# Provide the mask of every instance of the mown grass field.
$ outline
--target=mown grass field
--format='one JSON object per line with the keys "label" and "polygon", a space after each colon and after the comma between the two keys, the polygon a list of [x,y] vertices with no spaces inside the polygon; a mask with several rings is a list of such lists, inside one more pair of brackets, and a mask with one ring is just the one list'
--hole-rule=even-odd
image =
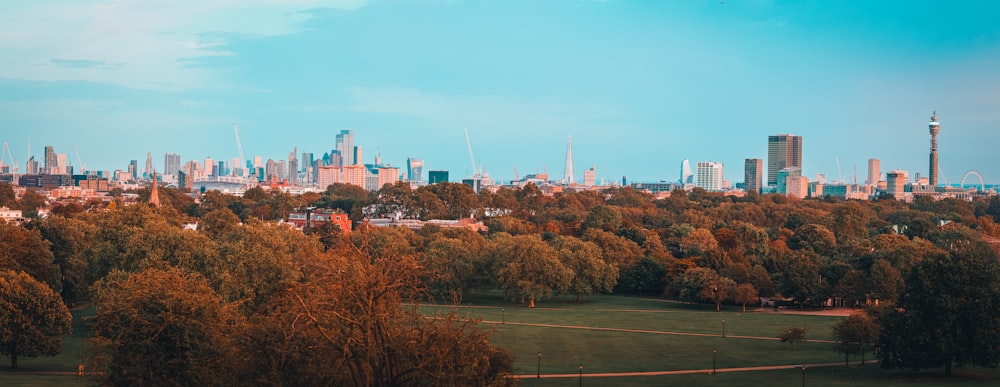
{"label": "mown grass field", "polygon": [[[61,354],[53,357],[18,358],[19,368],[15,370],[10,370],[10,358],[6,356],[0,356],[0,386],[84,386],[89,385],[88,379],[75,376],[77,366],[85,361],[88,351],[88,338],[90,334],[89,319],[95,312],[93,306],[73,311],[73,332],[63,338],[63,345]],[[42,373],[69,373],[72,375],[48,375]]]}
{"label": "mown grass field", "polygon": [[[443,305],[424,305],[421,310],[426,314],[456,313],[462,317],[482,318],[484,327],[495,329],[494,343],[512,352],[515,357],[515,374],[528,376],[520,381],[524,386],[579,385],[578,377],[534,379],[535,373],[577,375],[582,364],[584,374],[659,371],[703,370],[696,374],[652,376],[608,377],[584,376],[583,384],[615,386],[682,385],[689,386],[801,385],[801,368],[708,374],[713,366],[713,348],[716,369],[744,367],[829,363],[839,363],[831,367],[809,367],[806,371],[806,384],[818,386],[881,386],[890,384],[1000,385],[1000,373],[996,370],[973,369],[959,370],[954,377],[944,378],[939,369],[917,373],[906,371],[886,371],[874,364],[858,365],[861,359],[852,357],[850,368],[843,365],[844,357],[832,348],[832,326],[842,317],[794,314],[789,311],[744,311],[737,307],[724,308],[722,312],[715,312],[714,306],[685,304],[655,299],[618,296],[593,296],[576,305],[572,297],[559,297],[537,303],[537,308],[531,310],[520,303],[482,296],[472,298],[458,307]],[[807,328],[807,342],[796,344],[796,350],[776,339],[780,332],[793,325]],[[723,320],[727,337],[722,338]],[[585,329],[581,327],[597,327],[605,330]],[[548,324],[557,326],[537,326],[528,324]],[[542,354],[539,368],[538,352]]]}
{"label": "mown grass field", "polygon": [[[1000,370],[974,368],[957,371],[954,377],[943,377],[941,369],[915,373],[903,370],[886,371],[873,364],[859,366],[859,358],[851,358],[852,367],[843,367],[843,355],[833,351],[832,344],[821,341],[832,339],[831,327],[840,317],[792,314],[788,312],[758,311],[742,312],[740,308],[730,307],[718,312],[708,305],[689,305],[661,300],[620,296],[593,296],[576,305],[570,296],[540,301],[535,309],[493,296],[475,296],[457,307],[448,305],[421,305],[421,311],[429,316],[453,312],[463,317],[483,318],[483,329],[494,329],[493,342],[515,355],[515,374],[526,376],[519,383],[524,386],[575,386],[580,384],[579,365],[584,364],[584,374],[659,371],[701,370],[695,374],[651,376],[601,377],[586,375],[581,382],[589,386],[636,386],[669,385],[700,386],[801,386],[801,369],[709,373],[712,367],[714,347],[716,368],[832,363],[838,366],[806,368],[806,386],[946,385],[951,386],[1000,385]],[[0,386],[85,386],[89,380],[71,375],[46,375],[38,373],[53,372],[74,373],[87,352],[86,337],[90,334],[85,319],[94,314],[93,308],[74,311],[74,332],[64,339],[63,353],[55,357],[21,358],[18,373],[10,373],[8,357],[0,357]],[[775,339],[781,331],[792,325],[807,327],[807,342],[798,344],[796,350]],[[532,377],[539,371],[538,352],[542,353],[540,368],[541,374],[567,374],[571,377],[537,379]],[[722,338],[722,320],[726,321],[726,337]]]}

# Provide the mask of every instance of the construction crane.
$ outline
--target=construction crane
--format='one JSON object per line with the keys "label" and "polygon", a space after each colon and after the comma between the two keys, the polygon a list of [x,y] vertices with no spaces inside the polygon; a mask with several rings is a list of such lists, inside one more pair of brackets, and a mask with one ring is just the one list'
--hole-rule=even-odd
{"label": "construction crane", "polygon": [[233,122],[234,135],[236,143],[239,153],[239,164],[237,167],[241,169],[245,168],[244,163],[244,152],[241,143],[237,124]]}
{"label": "construction crane", "polygon": [[82,161],[79,154],[76,146],[74,146],[73,149],[77,159],[79,165],[81,169],[80,173],[85,174],[86,174],[87,170],[86,164]]}
{"label": "construction crane", "polygon": [[472,165],[473,171],[473,186],[474,192],[479,193],[479,186],[480,174],[477,168],[474,158],[469,133],[467,128],[464,129],[469,154]]}
{"label": "construction crane", "polygon": [[7,159],[10,163],[11,172],[15,179],[16,179],[18,171],[17,161],[13,160],[12,152],[10,150],[8,143],[4,140],[2,152],[0,152],[0,165],[4,165],[4,160],[3,155],[7,155]]}

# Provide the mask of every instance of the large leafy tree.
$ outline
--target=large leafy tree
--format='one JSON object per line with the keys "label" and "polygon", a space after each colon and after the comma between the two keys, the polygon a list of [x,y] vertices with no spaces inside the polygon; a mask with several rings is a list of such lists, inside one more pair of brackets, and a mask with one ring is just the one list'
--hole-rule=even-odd
{"label": "large leafy tree", "polygon": [[962,368],[967,365],[994,367],[1000,366],[1000,265],[994,252],[983,242],[956,243],[947,254],[938,254],[922,261],[910,273],[897,309],[889,310],[882,319],[879,341],[881,365],[886,368],[908,368],[916,370],[944,366],[946,374],[951,374],[953,367]]}
{"label": "large leafy tree", "polygon": [[70,333],[72,317],[60,298],[47,286],[37,281],[25,272],[16,272],[8,270],[0,270],[0,353],[11,357],[11,368],[17,368],[19,357],[52,356],[57,355],[61,349],[61,336]]}
{"label": "large leafy tree", "polygon": [[30,230],[12,223],[0,222],[0,270],[24,271],[37,280],[47,283],[58,292],[60,284],[58,280],[58,268],[54,263],[54,257],[50,249],[50,243],[44,240],[38,230]]}
{"label": "large leafy tree", "polygon": [[453,314],[430,319],[415,312],[419,293],[420,267],[412,256],[372,256],[360,249],[347,248],[324,264],[327,268],[310,281],[292,285],[274,298],[267,309],[252,317],[245,332],[238,339],[241,350],[237,358],[237,372],[240,380],[254,381],[258,384],[289,385],[387,386],[438,385],[491,385],[501,382],[505,374],[510,372],[512,359],[508,353],[489,344],[489,333],[478,329],[475,321],[462,321]]}
{"label": "large leafy tree", "polygon": [[114,272],[96,285],[97,314],[94,329],[95,337],[92,341],[98,354],[94,359],[97,367],[102,370],[106,383],[113,385],[212,385],[225,384],[225,362],[232,348],[228,341],[233,328],[239,325],[239,315],[223,303],[201,275],[187,273],[172,268],[165,270],[153,269],[131,274]]}
{"label": "large leafy tree", "polygon": [[503,239],[504,246],[499,247],[501,258],[505,263],[497,272],[499,283],[508,295],[528,298],[530,307],[534,307],[535,300],[549,297],[555,292],[568,290],[571,285],[574,275],[573,271],[560,261],[555,250],[547,244],[537,235],[521,235]]}
{"label": "large leafy tree", "polygon": [[832,329],[836,343],[837,351],[844,353],[845,357],[845,365],[848,365],[848,355],[860,353],[863,355],[866,348],[878,340],[878,326],[869,315],[863,312],[855,312],[835,324]]}
{"label": "large leafy tree", "polygon": [[559,237],[552,241],[551,245],[557,250],[559,260],[574,273],[569,290],[577,295],[576,303],[581,303],[581,295],[588,295],[595,292],[611,292],[617,282],[618,276],[618,269],[614,266],[607,263],[601,259],[601,249],[592,242],[585,242],[573,237]]}

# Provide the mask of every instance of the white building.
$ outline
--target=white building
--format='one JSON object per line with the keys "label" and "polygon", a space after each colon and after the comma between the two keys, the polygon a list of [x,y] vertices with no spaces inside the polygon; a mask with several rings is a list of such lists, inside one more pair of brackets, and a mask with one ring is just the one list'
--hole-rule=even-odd
{"label": "white building", "polygon": [[720,191],[723,186],[723,164],[719,162],[706,161],[708,162],[698,162],[696,168],[696,185],[708,191]]}

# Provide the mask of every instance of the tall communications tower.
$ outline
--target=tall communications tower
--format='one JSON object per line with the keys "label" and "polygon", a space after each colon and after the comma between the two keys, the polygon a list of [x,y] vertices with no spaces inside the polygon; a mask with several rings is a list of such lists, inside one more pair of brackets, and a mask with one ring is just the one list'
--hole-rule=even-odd
{"label": "tall communications tower", "polygon": [[934,111],[929,123],[929,130],[931,137],[931,146],[929,160],[929,183],[932,188],[937,187],[938,183],[938,162],[937,143],[936,138],[940,130],[939,125],[938,118],[935,111]]}

